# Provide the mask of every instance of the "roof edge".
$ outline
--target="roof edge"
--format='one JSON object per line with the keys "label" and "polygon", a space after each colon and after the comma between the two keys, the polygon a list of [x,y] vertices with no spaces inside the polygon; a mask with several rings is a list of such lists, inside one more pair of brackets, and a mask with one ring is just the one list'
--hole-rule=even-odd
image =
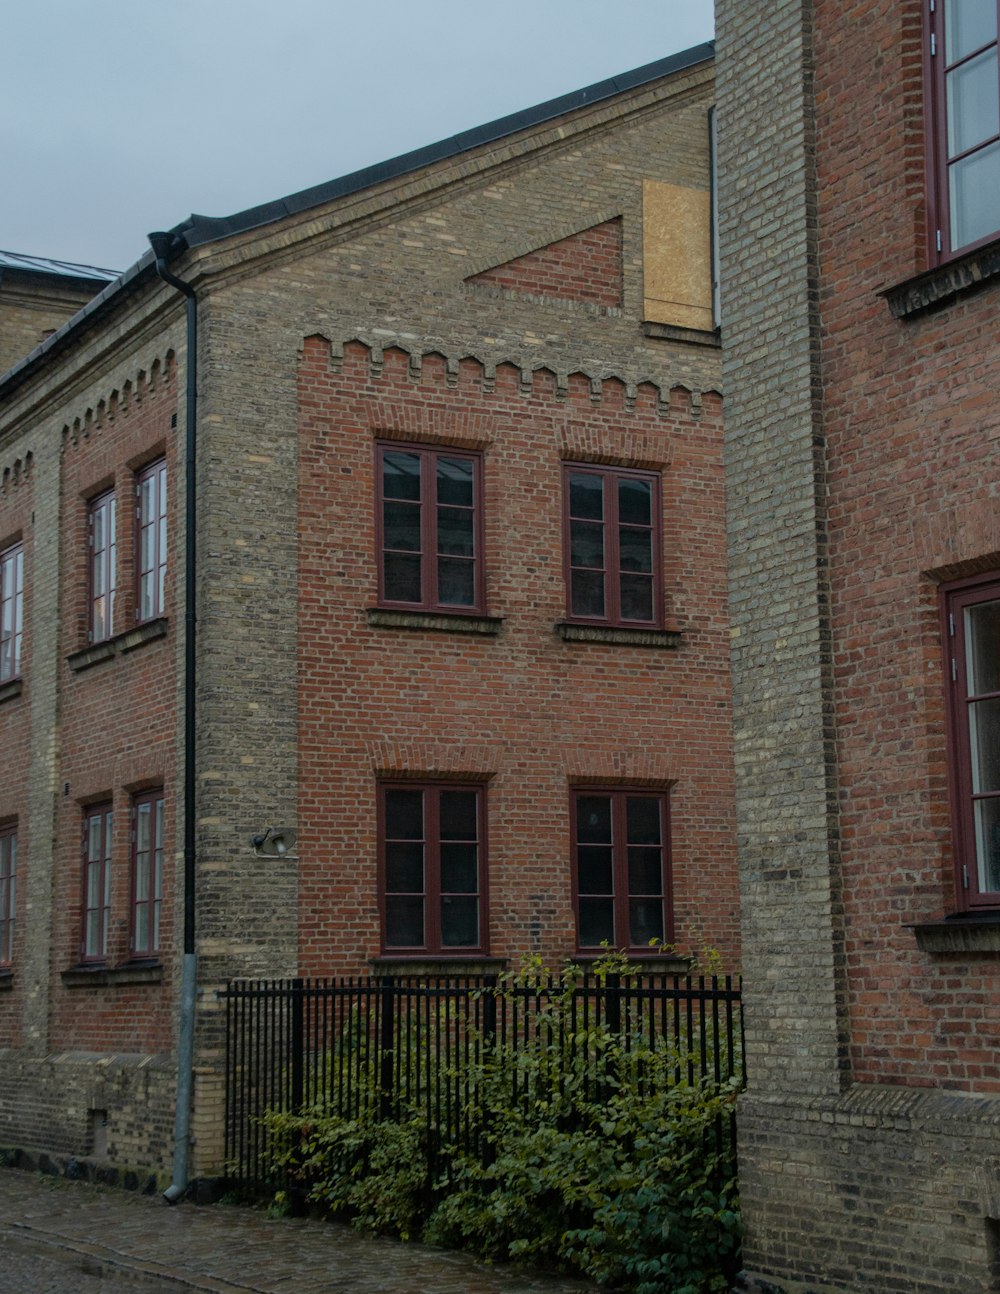
{"label": "roof edge", "polygon": [[191,249],[248,231],[404,175],[555,118],[714,59],[715,43],[710,41],[470,129],[431,144],[272,201],[221,218],[193,214],[169,231]]}

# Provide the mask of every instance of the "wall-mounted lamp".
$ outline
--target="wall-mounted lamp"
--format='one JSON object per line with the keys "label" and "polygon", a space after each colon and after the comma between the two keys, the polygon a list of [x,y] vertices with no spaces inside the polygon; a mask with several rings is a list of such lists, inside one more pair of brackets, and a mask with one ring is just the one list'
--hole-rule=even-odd
{"label": "wall-mounted lamp", "polygon": [[252,836],[250,840],[255,856],[283,858],[290,854],[297,840],[297,834],[295,830],[289,827],[278,826],[267,828],[263,833]]}

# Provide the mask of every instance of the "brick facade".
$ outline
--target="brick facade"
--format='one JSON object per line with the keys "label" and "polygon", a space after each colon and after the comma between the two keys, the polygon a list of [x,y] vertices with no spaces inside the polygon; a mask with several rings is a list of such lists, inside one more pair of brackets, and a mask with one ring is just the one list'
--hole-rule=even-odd
{"label": "brick facade", "polygon": [[[935,312],[895,313],[881,293],[927,267],[921,5],[729,4],[718,5],[720,169],[732,609],[734,628],[735,735],[751,1085],[740,1116],[748,1264],[790,1290],[900,1290],[955,1294],[996,1289],[999,1052],[992,1022],[1000,986],[996,926],[941,921],[956,912],[940,591],[946,581],[997,568],[995,465],[996,288],[960,296]],[[750,147],[739,124],[756,123]]]}
{"label": "brick facade", "polygon": [[[705,52],[624,92],[606,93],[470,147],[260,219],[203,229],[194,217],[171,267],[198,291],[198,505],[196,833],[198,985],[192,1172],[220,1172],[223,1020],[215,990],[234,977],[370,971],[380,948],[373,829],[378,776],[465,776],[487,780],[491,858],[490,954],[503,961],[535,949],[556,959],[574,951],[568,827],[571,784],[644,785],[670,791],[678,941],[685,950],[709,943],[738,965],[722,524],[723,503],[718,351],[643,332],[643,180],[704,193],[708,183],[706,114],[713,86]],[[22,1023],[21,1049],[0,1056],[0,1141],[162,1170],[169,1159],[180,900],[183,523],[186,349],[181,297],[140,264],[124,290],[0,384],[0,459],[21,482],[1,495],[0,536],[30,525],[31,653],[20,696],[0,703],[0,737],[16,727],[31,776],[1,793],[0,810],[29,824],[23,866],[26,923],[0,1019]],[[488,635],[375,622],[373,443],[382,438],[474,447],[484,455]],[[650,641],[568,641],[556,628],[566,615],[561,546],[561,461],[619,464],[663,475],[663,588],[668,618]],[[137,471],[162,453],[167,459],[171,522],[167,612],[158,627],[124,625],[112,648],[87,643],[81,546],[88,499],[112,487],[118,500],[121,613],[127,617],[132,591],[129,495]],[[161,785],[167,802],[163,945],[157,967],[129,965],[127,941],[127,812],[134,794]],[[85,807],[109,800],[115,808],[109,965],[97,973],[79,971],[80,824]],[[300,843],[285,860],[254,855],[249,838],[274,824],[296,826]],[[58,1056],[80,1065],[68,1087]]]}

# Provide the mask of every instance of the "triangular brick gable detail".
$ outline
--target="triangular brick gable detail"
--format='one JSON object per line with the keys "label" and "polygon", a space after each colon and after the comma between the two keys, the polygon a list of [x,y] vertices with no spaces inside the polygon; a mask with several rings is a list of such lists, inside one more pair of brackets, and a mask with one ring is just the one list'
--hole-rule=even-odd
{"label": "triangular brick gable detail", "polygon": [[467,284],[494,287],[520,295],[541,296],[610,307],[620,306],[622,294],[622,222],[620,217],[593,226],[529,253],[467,278]]}

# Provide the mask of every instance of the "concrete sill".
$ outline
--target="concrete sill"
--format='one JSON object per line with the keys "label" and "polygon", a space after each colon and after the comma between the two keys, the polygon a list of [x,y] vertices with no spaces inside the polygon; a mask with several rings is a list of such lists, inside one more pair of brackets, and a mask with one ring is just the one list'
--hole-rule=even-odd
{"label": "concrete sill", "polygon": [[68,988],[134,985],[160,983],[163,977],[163,966],[155,962],[137,962],[111,967],[99,965],[90,966],[84,965],[72,967],[63,971],[61,976],[63,984]]}
{"label": "concrete sill", "polygon": [[67,663],[74,672],[79,672],[91,667],[120,653],[127,653],[150,642],[165,637],[169,627],[169,618],[163,617],[148,621],[124,631],[106,640],[91,645],[67,655]]}
{"label": "concrete sill", "polygon": [[1000,912],[971,916],[957,916],[940,920],[908,924],[906,928],[913,931],[918,945],[923,951],[937,953],[981,953],[1000,952]]}
{"label": "concrete sill", "polygon": [[369,962],[373,975],[385,977],[419,977],[449,975],[458,977],[481,976],[495,976],[503,972],[509,965],[505,958],[496,958],[481,954],[472,954],[467,957],[457,956],[434,956],[417,954],[412,957],[385,955],[371,958]]}
{"label": "concrete sill", "polygon": [[0,686],[0,704],[13,699],[21,695],[22,689],[22,680],[18,677],[7,682]]}
{"label": "concrete sill", "polygon": [[[657,974],[685,976],[690,972],[693,958],[680,955],[653,956],[641,953],[624,953],[628,966],[626,973],[646,975]],[[572,963],[585,967],[590,967],[606,958],[608,954],[603,951],[579,951],[572,956]]]}
{"label": "concrete sill", "polygon": [[589,642],[663,649],[676,649],[681,643],[681,631],[675,628],[656,629],[648,628],[631,628],[581,624],[573,622],[558,622],[555,627],[557,633],[564,641]]}
{"label": "concrete sill", "polygon": [[959,296],[972,292],[1000,277],[1000,240],[973,251],[960,258],[912,277],[899,284],[881,290],[878,294],[886,300],[894,318],[908,318],[933,308],[942,306]]}
{"label": "concrete sill", "polygon": [[641,325],[642,332],[646,337],[682,342],[721,349],[721,329],[704,330],[645,320]]}
{"label": "concrete sill", "polygon": [[474,634],[493,636],[498,635],[503,622],[502,618],[474,614],[413,611],[394,609],[371,608],[366,611],[367,623],[372,627]]}

